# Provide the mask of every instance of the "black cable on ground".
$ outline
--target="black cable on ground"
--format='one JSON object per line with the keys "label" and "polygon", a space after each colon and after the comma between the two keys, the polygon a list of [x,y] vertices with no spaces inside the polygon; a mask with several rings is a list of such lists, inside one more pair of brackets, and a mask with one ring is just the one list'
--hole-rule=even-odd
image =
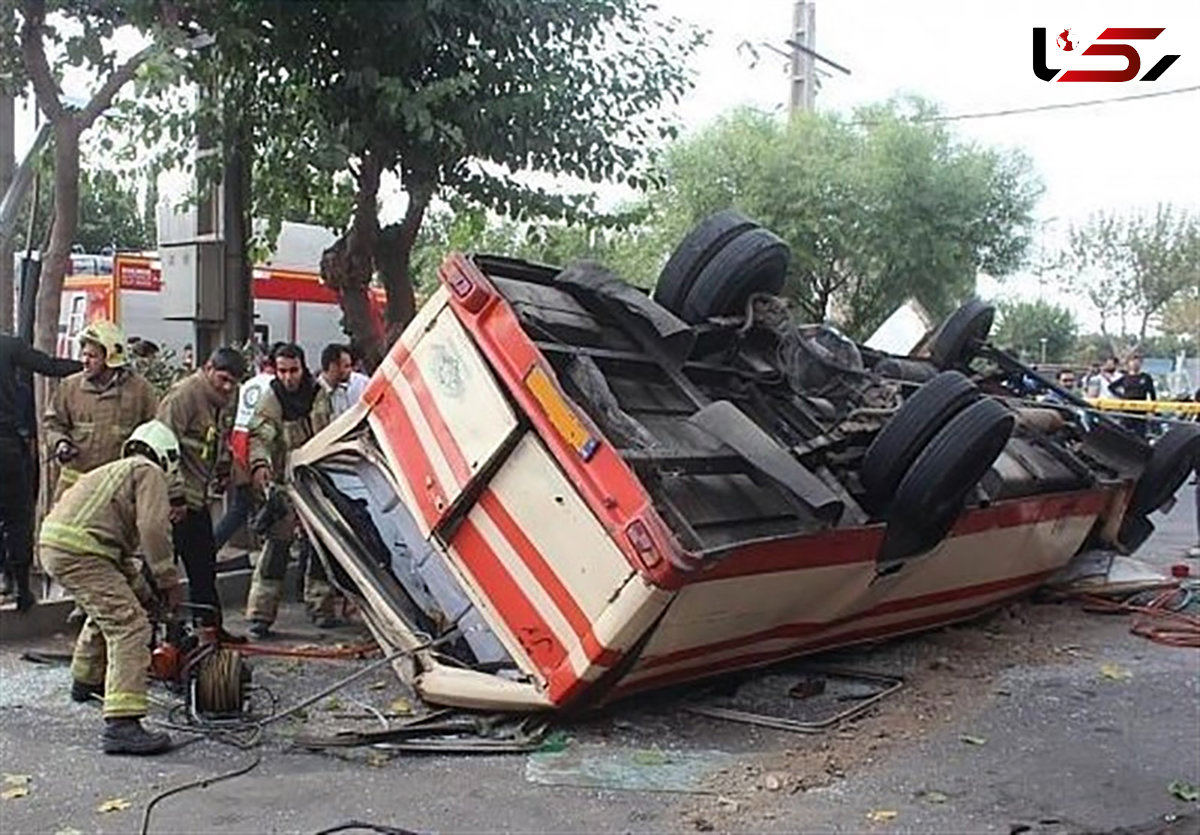
{"label": "black cable on ground", "polygon": [[[273,712],[261,719],[249,722],[235,723],[178,725],[170,721],[170,712],[167,722],[156,722],[157,725],[189,733],[197,733],[208,739],[245,750],[257,749],[261,745],[266,726],[296,713],[387,664],[404,657],[448,643],[460,636],[457,628],[439,637],[409,649],[397,650],[340,679],[329,687],[281,712]],[[152,811],[157,804],[166,798],[193,788],[203,787],[246,774],[258,766],[262,759],[262,751],[256,751],[253,761],[244,767],[210,777],[201,778],[156,794],[148,803],[143,815],[141,835],[147,835]],[[417,835],[406,830],[377,828],[373,831],[399,835]],[[360,828],[372,828],[376,825],[351,822]],[[245,739],[237,734],[250,732]],[[349,827],[343,824],[343,828],[328,831],[341,831]]]}
{"label": "black cable on ground", "polygon": [[237,769],[198,779],[164,791],[156,795],[147,805],[144,812],[140,831],[141,835],[148,835],[150,818],[155,806],[161,801],[171,796],[193,788],[206,787],[215,783],[247,774],[259,765],[262,759],[262,751],[256,751],[253,760],[248,764]]}
{"label": "black cable on ground", "polygon": [[385,835],[419,835],[419,833],[410,830],[355,820],[349,820],[344,823],[318,831],[315,835],[331,835],[335,833],[356,830],[364,830]]}

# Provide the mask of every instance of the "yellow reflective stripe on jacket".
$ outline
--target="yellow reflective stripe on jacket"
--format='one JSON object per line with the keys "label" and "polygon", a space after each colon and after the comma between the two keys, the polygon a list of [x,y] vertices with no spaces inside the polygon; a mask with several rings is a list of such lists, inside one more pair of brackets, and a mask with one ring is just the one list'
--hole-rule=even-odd
{"label": "yellow reflective stripe on jacket", "polygon": [[96,488],[76,510],[70,522],[86,522],[92,519],[96,512],[101,508],[110,504],[119,486],[126,478],[137,463],[137,459],[131,458],[121,459],[122,466],[113,466],[104,472],[104,478]]}
{"label": "yellow reflective stripe on jacket", "polygon": [[39,537],[39,543],[57,548],[72,554],[83,555],[98,555],[117,562],[122,558],[122,551],[117,547],[104,544],[86,529],[77,525],[49,520],[43,522]]}
{"label": "yellow reflective stripe on jacket", "polygon": [[146,692],[125,692],[109,692],[105,694],[103,712],[107,716],[143,716],[148,710],[148,700]]}
{"label": "yellow reflective stripe on jacket", "polygon": [[60,468],[59,477],[64,486],[69,486],[74,484],[83,474],[83,472],[74,468],[64,466]]}

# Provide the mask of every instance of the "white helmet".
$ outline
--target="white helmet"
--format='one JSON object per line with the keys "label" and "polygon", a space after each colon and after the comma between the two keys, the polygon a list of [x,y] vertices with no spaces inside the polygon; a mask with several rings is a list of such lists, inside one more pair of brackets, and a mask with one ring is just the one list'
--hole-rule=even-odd
{"label": "white helmet", "polygon": [[136,427],[123,445],[123,455],[144,454],[148,451],[170,477],[178,471],[180,456],[180,447],[175,434],[164,422],[157,420],[151,420]]}

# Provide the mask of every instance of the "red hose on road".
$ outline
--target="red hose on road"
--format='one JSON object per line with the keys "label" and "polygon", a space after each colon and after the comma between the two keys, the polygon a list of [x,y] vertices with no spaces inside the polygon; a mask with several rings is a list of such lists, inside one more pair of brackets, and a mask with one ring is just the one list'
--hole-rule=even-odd
{"label": "red hose on road", "polygon": [[1200,648],[1200,616],[1173,611],[1168,607],[1179,592],[1179,588],[1171,588],[1158,592],[1145,606],[1091,595],[1080,595],[1086,610],[1104,612],[1127,612],[1132,613],[1131,632],[1163,645],[1186,648]]}

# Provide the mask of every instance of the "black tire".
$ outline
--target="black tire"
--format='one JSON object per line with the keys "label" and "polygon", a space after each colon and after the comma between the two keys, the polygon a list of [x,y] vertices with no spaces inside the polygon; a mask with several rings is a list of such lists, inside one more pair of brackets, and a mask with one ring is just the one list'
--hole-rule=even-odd
{"label": "black tire", "polygon": [[997,400],[985,397],[969,405],[953,418],[934,436],[901,481],[889,510],[889,518],[927,533],[929,547],[942,539],[960,514],[968,496],[991,467],[1005,447],[1015,427],[1015,414]]}
{"label": "black tire", "polygon": [[994,322],[995,308],[977,299],[972,299],[960,307],[945,320],[935,336],[931,349],[931,357],[935,365],[942,369],[964,367],[973,358],[975,346],[986,341]]}
{"label": "black tire", "polygon": [[741,314],[749,297],[755,293],[775,294],[783,289],[791,250],[784,241],[767,229],[757,228],[742,233],[725,244],[701,270],[683,302],[681,318],[694,325],[714,316]]}
{"label": "black tire", "polygon": [[1118,536],[1118,541],[1121,547],[1128,553],[1132,554],[1153,534],[1155,527],[1152,522],[1143,515],[1129,515],[1123,521]]}
{"label": "black tire", "polygon": [[865,504],[877,512],[885,507],[913,463],[937,432],[980,395],[978,388],[960,372],[950,371],[941,373],[915,391],[875,436],[863,459],[860,469],[860,479],[865,492]]}
{"label": "black tire", "polygon": [[679,316],[682,312],[684,301],[701,271],[730,240],[747,231],[758,228],[758,224],[734,210],[725,210],[709,216],[691,230],[676,248],[659,276],[653,295],[654,301]]}
{"label": "black tire", "polygon": [[878,362],[872,369],[878,375],[887,378],[907,382],[924,383],[933,379],[938,373],[938,369],[928,362],[921,360],[898,357],[886,357]]}
{"label": "black tire", "polygon": [[1136,485],[1130,503],[1129,515],[1146,515],[1156,510],[1172,498],[1190,474],[1200,463],[1200,426],[1192,424],[1176,424],[1151,447],[1150,459]]}

